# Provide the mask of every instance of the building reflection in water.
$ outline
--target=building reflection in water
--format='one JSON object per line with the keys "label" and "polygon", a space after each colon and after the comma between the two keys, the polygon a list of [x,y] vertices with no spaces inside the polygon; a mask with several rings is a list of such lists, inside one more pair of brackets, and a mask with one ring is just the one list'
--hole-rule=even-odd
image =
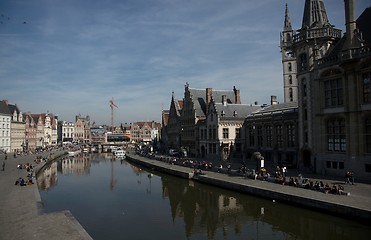
{"label": "building reflection in water", "polygon": [[43,190],[48,190],[57,183],[57,162],[54,162],[49,165],[50,166],[45,167],[43,171],[38,174],[37,179],[37,183],[39,188]]}
{"label": "building reflection in water", "polygon": [[190,238],[193,234],[207,233],[207,239],[214,239],[217,233],[222,234],[225,238],[229,238],[241,237],[242,231],[257,239],[264,239],[270,236],[263,236],[268,232],[275,236],[284,238],[288,236],[317,236],[312,239],[331,239],[335,236],[362,235],[361,233],[354,232],[350,230],[346,230],[336,222],[337,218],[313,212],[309,210],[297,208],[283,204],[275,203],[271,201],[241,194],[239,193],[204,185],[193,181],[182,181],[183,185],[179,185],[178,180],[175,185],[171,177],[167,176],[162,176],[163,198],[168,198],[169,200],[173,222],[179,219],[184,221],[186,238]]}
{"label": "building reflection in water", "polygon": [[[148,234],[157,239],[203,239],[297,239],[327,239],[358,239],[365,235],[369,236],[371,232],[369,228],[363,228],[353,222],[301,208],[298,208],[264,199],[199,183],[195,181],[178,178],[173,176],[147,170],[123,161],[114,161],[108,157],[90,155],[91,158],[64,159],[49,166],[38,179],[39,188],[47,190],[57,182],[57,170],[64,175],[60,179],[89,174],[88,184],[95,186],[94,190],[87,188],[76,187],[75,181],[68,181],[66,187],[61,190],[63,194],[73,197],[72,205],[57,206],[63,203],[56,201],[60,195],[53,191],[43,196],[50,199],[45,206],[51,206],[55,202],[58,209],[71,209],[82,225],[88,227],[95,239],[119,239],[122,234],[122,226],[126,226],[125,233],[128,239],[135,239],[140,234],[135,229],[145,226]],[[169,238],[160,231],[158,224],[166,224],[160,226],[165,229],[170,228],[177,232]],[[107,179],[111,179],[111,191],[107,191]],[[148,213],[153,210],[157,213],[152,216],[148,217]],[[125,214],[117,214],[124,209]],[[98,196],[96,192],[105,192]],[[75,192],[80,192],[77,198]]]}
{"label": "building reflection in water", "polygon": [[90,157],[85,155],[80,155],[73,157],[65,157],[58,161],[53,162],[44,168],[44,170],[38,174],[37,179],[37,183],[40,189],[44,190],[48,190],[56,184],[58,179],[57,174],[58,176],[58,171],[64,175],[72,174],[77,176],[86,175],[90,174]]}

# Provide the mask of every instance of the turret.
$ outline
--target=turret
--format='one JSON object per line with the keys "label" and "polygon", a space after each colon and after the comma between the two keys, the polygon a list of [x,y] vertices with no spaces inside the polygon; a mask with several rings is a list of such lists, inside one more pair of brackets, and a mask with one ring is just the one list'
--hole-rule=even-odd
{"label": "turret", "polygon": [[284,102],[296,102],[298,97],[297,95],[298,91],[297,89],[298,83],[297,85],[296,70],[296,58],[293,49],[293,37],[294,33],[291,23],[288,10],[288,5],[286,4],[285,10],[285,14],[283,30],[280,35],[280,45],[282,58],[283,72],[284,99]]}

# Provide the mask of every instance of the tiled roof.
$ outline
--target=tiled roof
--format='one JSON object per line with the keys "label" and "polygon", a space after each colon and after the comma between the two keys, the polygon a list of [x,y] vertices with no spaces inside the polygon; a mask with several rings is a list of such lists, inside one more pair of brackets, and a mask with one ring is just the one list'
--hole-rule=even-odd
{"label": "tiled roof", "polygon": [[[188,88],[189,90],[194,103],[195,113],[196,111],[196,116],[205,116],[206,108],[206,90],[204,89],[198,89]],[[215,102],[221,102],[222,100],[222,96],[225,95],[229,104],[233,103],[235,98],[235,94],[233,90],[227,91],[229,90],[214,90],[213,88],[212,93],[212,97]]]}
{"label": "tiled roof", "polygon": [[[259,106],[254,106],[243,104],[227,104],[225,105],[221,103],[215,103],[215,107],[217,111],[219,116],[222,118],[243,118],[243,119],[262,108]],[[223,111],[223,115],[222,117],[222,113]]]}

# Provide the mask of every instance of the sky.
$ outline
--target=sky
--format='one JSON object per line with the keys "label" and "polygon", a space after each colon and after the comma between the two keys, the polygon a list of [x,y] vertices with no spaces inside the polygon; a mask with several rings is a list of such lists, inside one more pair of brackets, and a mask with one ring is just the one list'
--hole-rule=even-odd
{"label": "sky", "polygon": [[[276,95],[279,102],[283,102],[283,84],[281,56],[279,45],[279,36],[283,28],[285,6],[287,2],[293,29],[300,29],[304,6],[304,0],[117,0],[0,0],[0,99],[6,99],[12,104],[16,104],[22,112],[41,113],[51,113],[58,116],[59,120],[74,121],[76,115],[89,116],[91,120],[99,124],[111,124],[111,110],[109,102],[112,98],[117,106],[114,110],[114,125],[139,121],[154,121],[161,122],[161,110],[169,109],[172,93],[176,99],[183,99],[185,84],[198,89],[232,90],[234,86],[241,91],[241,100],[243,104],[253,104],[256,100],[259,104],[270,103],[270,95]],[[325,0],[325,7],[331,24],[344,31],[344,0]],[[356,17],[360,15],[365,8],[371,6],[370,0],[357,0],[356,5]]]}

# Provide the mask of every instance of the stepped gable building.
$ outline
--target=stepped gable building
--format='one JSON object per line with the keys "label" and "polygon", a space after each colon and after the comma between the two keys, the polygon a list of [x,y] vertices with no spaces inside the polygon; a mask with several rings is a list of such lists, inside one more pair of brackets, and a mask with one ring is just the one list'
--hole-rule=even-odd
{"label": "stepped gable building", "polygon": [[149,143],[155,140],[157,141],[159,137],[159,133],[161,132],[161,124],[157,122],[152,121],[150,122],[134,122],[131,127],[131,141],[138,142],[136,143],[143,142]]}
{"label": "stepped gable building", "polygon": [[52,114],[48,113],[43,113],[39,114],[31,114],[33,120],[36,124],[36,148],[44,148],[48,146],[52,146],[57,144],[58,138],[58,121],[57,117]]}
{"label": "stepped gable building", "polygon": [[23,118],[25,122],[25,150],[28,151],[34,151],[36,148],[36,139],[37,125],[35,122],[33,117],[32,117],[30,112],[28,112],[23,115]]}
{"label": "stepped gable building", "polygon": [[198,131],[198,121],[206,119],[207,109],[212,98],[213,100],[221,102],[223,96],[224,96],[228,104],[241,104],[240,97],[240,91],[235,88],[231,91],[225,90],[214,90],[211,88],[206,88],[206,90],[190,88],[188,83],[186,83],[183,101],[183,107],[181,117],[181,146],[186,149],[190,156],[195,156],[200,154],[200,150],[198,147],[199,138]]}
{"label": "stepped gable building", "polygon": [[168,144],[168,132],[167,128],[169,117],[169,110],[162,110],[161,129],[160,147],[163,153],[165,153],[165,150],[169,149]]}
{"label": "stepped gable building", "polygon": [[9,153],[11,150],[11,134],[10,136],[11,128],[11,122],[12,116],[11,112],[10,112],[7,104],[7,100],[3,100],[1,101],[0,102],[0,151],[2,152]]}
{"label": "stepped gable building", "polygon": [[299,167],[310,169],[318,173],[343,176],[347,170],[353,170],[358,179],[371,179],[371,108],[370,94],[371,90],[370,77],[371,69],[370,32],[370,8],[366,9],[356,21],[355,14],[355,0],[345,0],[345,20],[346,32],[342,35],[341,30],[335,28],[329,21],[323,0],[306,0],[301,28],[293,34],[291,47],[296,63],[298,87],[299,125]]}
{"label": "stepped gable building", "polygon": [[204,157],[212,159],[219,159],[225,161],[229,161],[232,159],[239,159],[244,158],[242,152],[244,140],[242,127],[246,117],[252,113],[261,109],[261,106],[253,106],[239,103],[241,101],[235,101],[238,103],[232,103],[227,97],[227,95],[222,95],[221,100],[217,101],[212,97],[208,106],[205,120],[200,120],[198,126],[199,131],[198,134],[199,142],[198,146],[201,157]]}
{"label": "stepped gable building", "polygon": [[86,144],[90,143],[91,139],[90,128],[90,117],[87,115],[86,117],[82,117],[80,113],[79,115],[75,116],[75,120],[74,127],[75,127],[74,132],[74,141],[81,143],[85,143]]}
{"label": "stepped gable building", "polygon": [[174,98],[174,93],[172,93],[172,95],[169,112],[168,118],[167,129],[167,141],[168,145],[166,150],[173,149],[180,149],[181,145],[180,133],[181,131],[181,116],[183,105],[183,100],[179,100]]}

